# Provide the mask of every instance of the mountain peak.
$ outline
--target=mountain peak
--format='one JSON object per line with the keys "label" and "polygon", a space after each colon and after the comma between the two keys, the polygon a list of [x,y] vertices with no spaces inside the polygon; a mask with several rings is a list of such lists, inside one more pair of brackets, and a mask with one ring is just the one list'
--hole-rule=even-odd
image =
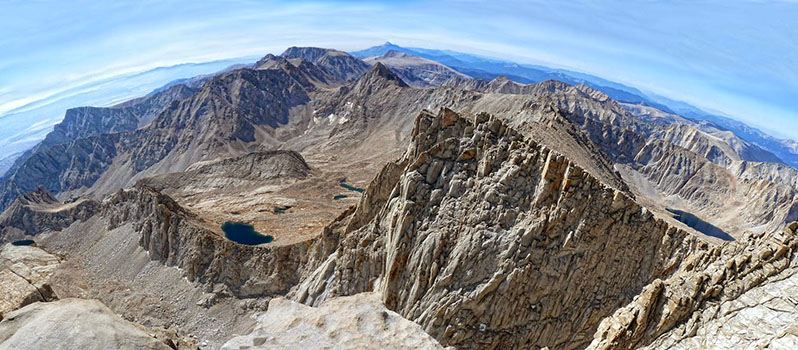
{"label": "mountain peak", "polygon": [[363,58],[375,56],[382,56],[388,52],[393,50],[401,52],[407,52],[410,51],[400,46],[394,44],[388,41],[387,40],[384,44],[367,48],[362,50],[356,51],[351,52],[352,55],[359,58]]}
{"label": "mountain peak", "polygon": [[392,49],[388,51],[381,57],[408,57],[413,56],[404,52]]}
{"label": "mountain peak", "polygon": [[383,85],[387,82],[400,87],[408,87],[408,85],[395,73],[388,67],[382,63],[377,62],[357,80],[356,86],[361,87],[370,87],[379,85]]}
{"label": "mountain peak", "polygon": [[51,204],[58,203],[58,200],[43,186],[39,186],[33,191],[24,194],[17,199],[24,205],[30,204]]}
{"label": "mountain peak", "polygon": [[284,58],[301,58],[312,62],[317,61],[321,57],[327,54],[337,50],[314,47],[299,47],[293,46],[286,49],[280,56]]}
{"label": "mountain peak", "polygon": [[338,79],[349,82],[353,81],[369,68],[368,64],[356,58],[345,52],[332,49],[319,48],[315,47],[290,47],[279,56],[288,60],[296,59],[301,59],[312,63],[319,67]]}
{"label": "mountain peak", "polygon": [[497,85],[511,83],[515,83],[508,77],[504,75],[499,75],[490,81],[490,84]]}
{"label": "mountain peak", "polygon": [[396,81],[403,86],[407,86],[389,67],[380,62],[378,62],[365,74],[369,74],[390,80]]}

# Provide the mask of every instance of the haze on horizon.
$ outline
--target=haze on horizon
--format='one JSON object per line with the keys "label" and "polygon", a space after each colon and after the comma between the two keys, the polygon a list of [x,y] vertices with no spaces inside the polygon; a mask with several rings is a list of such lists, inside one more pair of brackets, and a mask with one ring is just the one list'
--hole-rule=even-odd
{"label": "haze on horizon", "polygon": [[380,44],[387,40],[401,46],[456,50],[521,63],[538,64],[592,74],[730,116],[780,137],[798,138],[798,39],[798,1],[723,2],[719,1],[639,2],[448,1],[434,2],[411,1],[398,4],[386,1],[303,1],[297,2],[240,0],[206,2],[172,1],[80,2],[74,3],[13,1],[0,4],[0,126],[5,113],[32,103],[40,103],[73,88],[117,76],[189,62],[204,62],[277,53],[289,46],[318,46],[350,51]]}

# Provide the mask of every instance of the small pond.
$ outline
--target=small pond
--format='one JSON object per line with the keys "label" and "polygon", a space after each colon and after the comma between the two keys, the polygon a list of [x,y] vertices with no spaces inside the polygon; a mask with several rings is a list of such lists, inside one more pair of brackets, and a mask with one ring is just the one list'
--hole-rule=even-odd
{"label": "small pond", "polygon": [[272,242],[274,238],[270,235],[263,235],[255,231],[253,226],[245,223],[228,221],[223,224],[221,228],[225,233],[225,237],[235,242],[247,245],[258,245]]}
{"label": "small pond", "polygon": [[333,200],[338,200],[343,199],[349,197],[346,195],[335,195],[333,198]]}
{"label": "small pond", "polygon": [[31,240],[27,239],[29,240],[20,240],[12,242],[11,244],[15,246],[28,246],[36,244],[34,240]]}

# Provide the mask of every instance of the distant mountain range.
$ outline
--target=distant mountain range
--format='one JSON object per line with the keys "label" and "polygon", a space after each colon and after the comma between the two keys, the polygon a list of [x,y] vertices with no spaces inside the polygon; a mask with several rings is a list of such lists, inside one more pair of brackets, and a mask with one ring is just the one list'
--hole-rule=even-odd
{"label": "distant mountain range", "polygon": [[246,57],[199,63],[188,63],[165,67],[160,67],[143,72],[112,77],[104,80],[79,86],[42,100],[37,101],[0,115],[0,174],[4,173],[22,153],[39,143],[64,117],[67,109],[83,106],[107,106],[144,95],[162,90],[178,83],[186,83],[192,79],[201,79],[203,75],[217,72],[231,66],[236,66],[245,62],[250,63],[254,58]]}
{"label": "distant mountain range", "polygon": [[401,52],[437,62],[474,78],[490,80],[502,75],[520,83],[534,83],[549,80],[556,80],[575,85],[584,85],[600,91],[617,101],[654,107],[668,113],[678,114],[690,119],[710,121],[723,129],[731,131],[743,139],[756,145],[774,154],[790,166],[798,168],[798,143],[794,140],[776,138],[756,128],[736,120],[707,112],[689,104],[653,94],[643,92],[636,88],[588,74],[536,65],[521,64],[454,51],[407,47],[403,47],[387,42],[385,44],[350,53],[354,56],[363,59],[375,56],[382,56],[392,51]]}
{"label": "distant mountain range", "polygon": [[[767,151],[708,121],[698,121],[642,104],[617,102],[598,89],[551,80],[524,85],[501,74],[490,80],[478,79],[433,60],[395,50],[361,59],[334,49],[294,46],[278,56],[271,54],[241,68],[168,84],[148,95],[109,107],[72,107],[44,140],[18,158],[0,181],[0,245],[0,292],[12,297],[0,304],[0,349],[36,350],[67,343],[65,348],[106,349],[114,340],[135,338],[128,348],[197,350],[202,349],[314,349],[296,339],[326,339],[335,349],[361,349],[365,338],[374,349],[406,348],[427,339],[414,349],[552,348],[563,349],[692,349],[694,344],[715,344],[717,348],[798,347],[790,321],[798,316],[798,307],[788,301],[798,280],[798,172]],[[81,336],[97,322],[76,330],[68,321],[52,322],[54,315],[78,316],[113,326],[104,338]],[[243,240],[228,228],[231,224],[248,229],[248,236],[268,238],[267,243]],[[361,327],[326,321],[333,316],[375,326],[364,332]],[[292,314],[287,318],[256,317],[265,309]],[[115,317],[147,321],[145,325],[103,321]],[[144,326],[169,325],[164,336]],[[452,56],[460,62],[475,62],[467,57]]]}

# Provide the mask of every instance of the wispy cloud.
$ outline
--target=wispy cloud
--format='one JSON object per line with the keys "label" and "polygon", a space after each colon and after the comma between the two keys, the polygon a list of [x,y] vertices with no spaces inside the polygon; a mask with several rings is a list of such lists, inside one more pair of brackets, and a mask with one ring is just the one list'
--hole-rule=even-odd
{"label": "wispy cloud", "polygon": [[334,1],[240,1],[102,2],[65,3],[54,1],[5,3],[0,14],[0,86],[0,113],[89,83],[162,66],[278,52],[290,45],[313,45],[352,50],[390,40],[401,45],[453,49],[495,57],[587,72],[725,113],[783,136],[798,138],[798,66],[793,62],[798,55],[798,6],[795,2],[649,1],[483,1],[388,2]]}

